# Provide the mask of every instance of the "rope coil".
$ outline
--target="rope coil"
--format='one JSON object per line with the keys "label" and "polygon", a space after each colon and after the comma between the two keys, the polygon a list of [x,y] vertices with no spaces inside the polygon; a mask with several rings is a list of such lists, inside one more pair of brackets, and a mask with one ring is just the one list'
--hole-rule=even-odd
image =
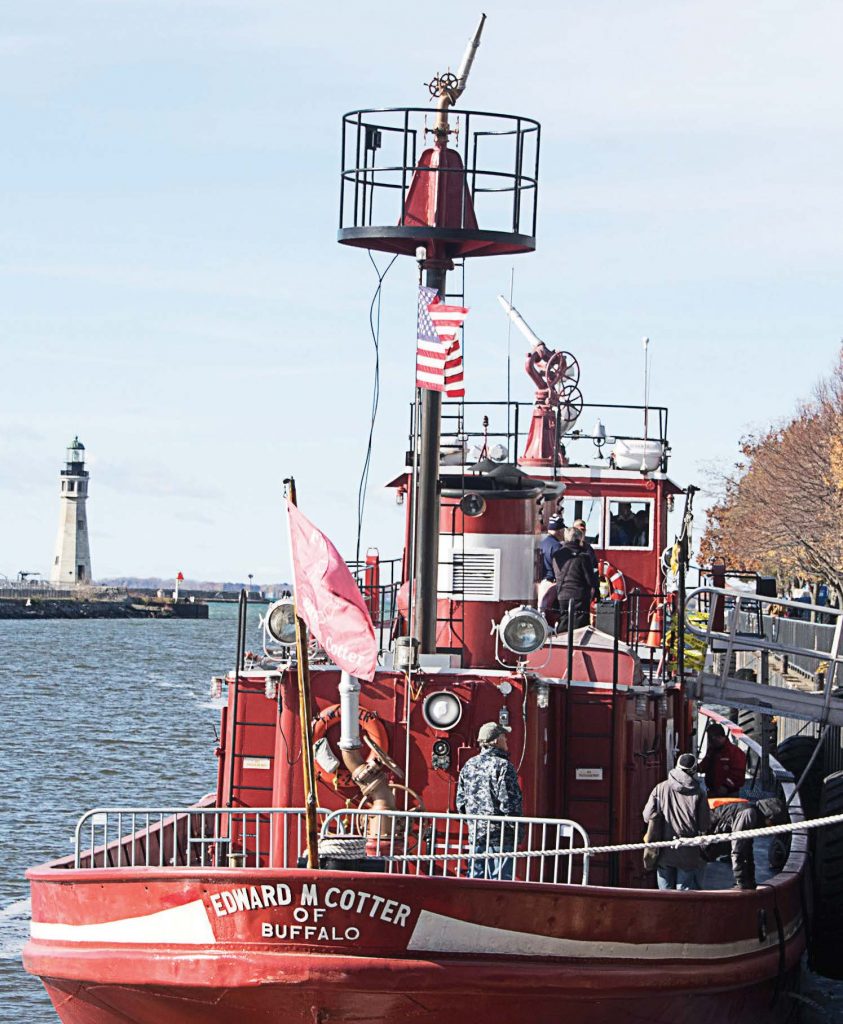
{"label": "rope coil", "polygon": [[319,857],[330,857],[337,860],[357,860],[366,857],[366,838],[359,836],[338,836],[327,839],[320,839],[318,847]]}

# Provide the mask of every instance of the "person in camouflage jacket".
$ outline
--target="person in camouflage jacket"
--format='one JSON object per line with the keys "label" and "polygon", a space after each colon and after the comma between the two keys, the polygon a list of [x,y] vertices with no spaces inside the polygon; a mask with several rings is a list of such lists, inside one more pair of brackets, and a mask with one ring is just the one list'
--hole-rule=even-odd
{"label": "person in camouflage jacket", "polygon": [[[478,734],[480,753],[468,760],[460,772],[456,798],[457,813],[479,817],[469,823],[469,841],[472,853],[510,852],[515,849],[516,823],[483,821],[483,816],[503,816],[517,818],[522,814],[522,795],[515,768],[509,760],[507,741],[509,728],[490,721],[481,727]],[[511,879],[513,874],[513,858],[488,858],[469,858],[468,872],[471,877]]]}

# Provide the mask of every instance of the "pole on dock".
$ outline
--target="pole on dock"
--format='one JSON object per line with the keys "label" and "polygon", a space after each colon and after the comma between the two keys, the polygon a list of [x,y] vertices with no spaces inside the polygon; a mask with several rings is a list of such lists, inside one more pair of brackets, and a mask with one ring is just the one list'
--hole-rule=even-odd
{"label": "pole on dock", "polygon": [[[312,706],[306,629],[304,622],[297,612],[296,595],[294,590],[293,603],[296,622],[296,641],[299,714],[301,734],[307,849],[307,866],[311,869],[319,868],[318,852],[317,801],[316,793],[311,721],[312,717]],[[294,478],[287,480],[289,487],[288,497],[292,505],[297,506],[296,488]]]}

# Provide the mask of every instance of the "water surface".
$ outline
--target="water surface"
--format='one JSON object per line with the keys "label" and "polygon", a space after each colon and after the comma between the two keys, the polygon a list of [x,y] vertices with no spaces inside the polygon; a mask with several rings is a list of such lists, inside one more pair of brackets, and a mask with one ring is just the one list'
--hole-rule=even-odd
{"label": "water surface", "polygon": [[[30,904],[24,873],[29,866],[71,853],[74,827],[81,812],[95,806],[185,806],[214,789],[219,711],[209,698],[210,676],[226,672],[235,661],[236,606],[212,605],[208,621],[104,620],[0,621],[0,777],[3,781],[0,803],[3,857],[0,866],[0,1021],[18,1024],[56,1024],[58,1019],[39,981],[24,972],[19,957],[28,932]],[[258,647],[258,609],[250,607],[248,646]]]}

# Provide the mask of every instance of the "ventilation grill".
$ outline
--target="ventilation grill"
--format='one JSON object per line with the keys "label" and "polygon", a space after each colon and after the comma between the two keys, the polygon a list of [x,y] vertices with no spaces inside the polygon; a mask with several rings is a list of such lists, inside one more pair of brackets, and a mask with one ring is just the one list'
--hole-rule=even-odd
{"label": "ventilation grill", "polygon": [[455,598],[467,601],[499,601],[500,585],[500,549],[481,549],[461,552],[455,550],[452,555],[451,576],[451,592]]}

